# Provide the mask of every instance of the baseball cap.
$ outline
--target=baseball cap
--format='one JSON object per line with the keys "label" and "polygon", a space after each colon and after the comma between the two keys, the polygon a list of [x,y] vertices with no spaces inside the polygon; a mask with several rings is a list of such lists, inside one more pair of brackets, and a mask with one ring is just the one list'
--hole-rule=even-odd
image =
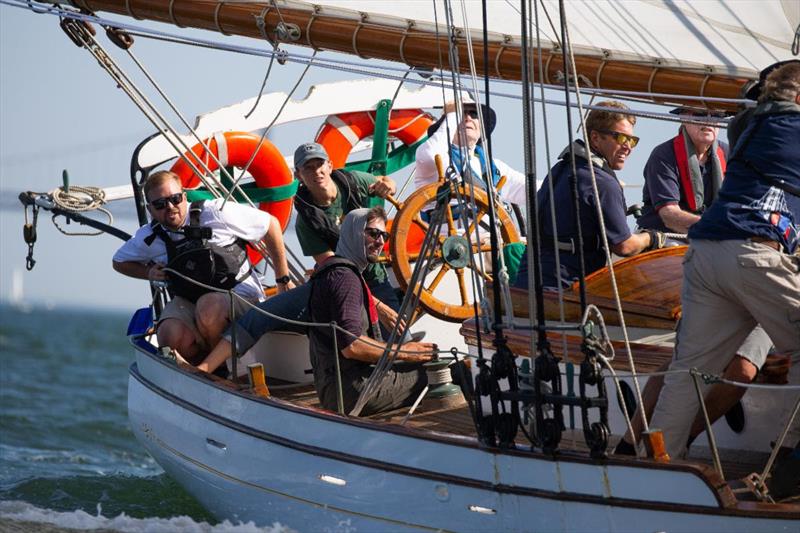
{"label": "baseball cap", "polygon": [[295,151],[294,156],[294,166],[297,168],[301,167],[309,160],[317,158],[325,160],[329,160],[329,157],[325,149],[321,144],[313,142],[301,144]]}

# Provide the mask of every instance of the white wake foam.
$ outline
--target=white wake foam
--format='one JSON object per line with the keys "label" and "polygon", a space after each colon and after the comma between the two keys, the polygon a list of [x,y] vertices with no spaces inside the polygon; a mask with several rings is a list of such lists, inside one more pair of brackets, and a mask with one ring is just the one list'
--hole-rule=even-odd
{"label": "white wake foam", "polygon": [[130,517],[124,514],[111,518],[103,516],[99,504],[97,515],[92,515],[81,510],[63,512],[40,508],[24,501],[0,501],[0,519],[34,523],[48,524],[59,528],[81,530],[99,530],[136,533],[148,532],[159,533],[294,533],[291,529],[276,522],[271,527],[257,527],[253,522],[233,524],[227,520],[215,525],[204,522],[197,522],[186,516],[167,518],[146,518],[142,519]]}

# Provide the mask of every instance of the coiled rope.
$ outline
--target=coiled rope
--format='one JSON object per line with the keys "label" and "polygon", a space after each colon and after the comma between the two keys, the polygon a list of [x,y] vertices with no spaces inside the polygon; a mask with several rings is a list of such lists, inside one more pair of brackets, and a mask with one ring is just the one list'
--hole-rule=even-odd
{"label": "coiled rope", "polygon": [[[54,204],[58,207],[66,211],[75,212],[98,211],[106,215],[108,220],[107,225],[113,225],[113,216],[110,211],[102,206],[106,204],[105,197],[105,192],[102,188],[90,186],[71,186],[69,187],[60,187],[54,190],[49,193]],[[103,231],[89,232],[71,232],[66,230],[55,221],[58,214],[53,214],[51,218],[55,227],[63,234],[69,236],[97,236],[103,234]]]}

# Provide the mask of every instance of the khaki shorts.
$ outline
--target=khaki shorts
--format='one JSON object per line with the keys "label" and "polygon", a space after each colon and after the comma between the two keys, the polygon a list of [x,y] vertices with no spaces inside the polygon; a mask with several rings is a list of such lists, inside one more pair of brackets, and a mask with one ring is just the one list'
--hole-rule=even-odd
{"label": "khaki shorts", "polygon": [[[181,321],[193,334],[200,349],[208,349],[212,348],[206,345],[205,339],[200,334],[195,323],[196,304],[181,296],[177,296],[167,303],[156,324],[156,330],[163,321],[170,319],[176,319]],[[234,319],[239,317],[251,309],[251,305],[258,302],[252,302],[248,303],[239,298],[234,298]]]}

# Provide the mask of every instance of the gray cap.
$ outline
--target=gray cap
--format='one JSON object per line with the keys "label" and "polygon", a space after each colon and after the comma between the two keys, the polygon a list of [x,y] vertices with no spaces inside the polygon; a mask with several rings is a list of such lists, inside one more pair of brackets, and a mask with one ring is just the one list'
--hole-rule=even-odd
{"label": "gray cap", "polygon": [[329,157],[324,147],[318,143],[311,142],[300,145],[295,151],[294,156],[294,164],[295,168],[301,167],[309,160],[317,158],[325,160],[329,160]]}

